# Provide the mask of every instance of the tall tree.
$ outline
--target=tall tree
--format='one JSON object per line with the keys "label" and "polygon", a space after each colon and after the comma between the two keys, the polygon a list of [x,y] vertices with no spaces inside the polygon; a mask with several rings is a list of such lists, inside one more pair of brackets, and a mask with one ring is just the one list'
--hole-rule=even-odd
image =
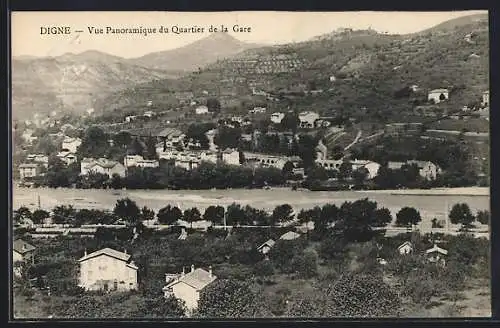
{"label": "tall tree", "polygon": [[293,220],[294,216],[293,211],[294,213],[292,206],[288,204],[283,204],[275,207],[273,211],[272,217],[273,221],[274,224],[279,223],[286,223],[292,220]]}
{"label": "tall tree", "polygon": [[135,225],[139,223],[141,211],[135,202],[128,198],[123,199],[119,199],[116,203],[113,212],[116,216],[126,221],[130,225]]}
{"label": "tall tree", "polygon": [[380,208],[375,211],[373,219],[373,224],[371,224],[375,227],[384,227],[391,223],[392,221],[392,216],[390,210],[386,208]]}
{"label": "tall tree", "polygon": [[227,207],[226,214],[226,224],[229,226],[234,226],[242,223],[247,221],[245,217],[246,214],[244,210],[239,204],[233,203]]}
{"label": "tall tree", "polygon": [[313,166],[314,162],[316,159],[317,154],[315,149],[318,143],[318,140],[311,136],[307,135],[301,135],[299,140],[298,147],[298,156],[302,159],[303,163],[306,168]]}
{"label": "tall tree", "polygon": [[224,219],[225,211],[224,207],[220,206],[212,206],[214,205],[207,207],[203,215],[203,219],[212,222],[212,224],[217,225],[222,224]]}
{"label": "tall tree", "polygon": [[405,226],[409,228],[411,228],[415,225],[416,225],[421,221],[421,217],[419,212],[414,208],[410,207],[403,207],[396,215],[396,225],[399,226]]}
{"label": "tall tree", "polygon": [[466,230],[470,228],[472,223],[475,219],[473,214],[472,213],[468,204],[464,203],[458,203],[453,206],[449,214],[449,216],[451,223],[456,224],[460,224],[462,225],[462,229]]}
{"label": "tall tree", "polygon": [[477,221],[482,224],[487,225],[491,224],[490,223],[490,214],[488,210],[484,210],[482,211],[478,211],[476,217]]}
{"label": "tall tree", "polygon": [[190,223],[192,229],[193,223],[201,220],[201,214],[199,210],[195,207],[192,208],[188,209],[185,210],[183,214],[183,218],[186,222]]}
{"label": "tall tree", "polygon": [[86,130],[84,138],[82,139],[82,143],[78,149],[79,155],[82,157],[86,157],[97,158],[104,157],[109,147],[108,142],[107,136],[101,128],[92,126]]}
{"label": "tall tree", "polygon": [[156,152],[156,138],[154,137],[150,137],[147,139],[146,146],[146,158],[152,160],[158,159],[158,156]]}
{"label": "tall tree", "polygon": [[22,224],[26,222],[28,220],[32,220],[32,213],[27,207],[23,206],[14,211],[13,219],[14,223],[18,224]]}
{"label": "tall tree", "polygon": [[72,205],[58,205],[52,210],[53,218],[54,223],[59,224],[70,224],[74,223],[76,215],[76,210],[74,209]]}
{"label": "tall tree", "polygon": [[175,224],[177,221],[182,219],[182,212],[179,208],[175,206],[167,205],[167,206],[159,210],[157,214],[157,217],[160,224],[166,224],[168,225]]}
{"label": "tall tree", "polygon": [[155,214],[154,210],[147,208],[149,207],[144,206],[141,211],[140,219],[144,221],[149,221],[154,219],[155,218]]}
{"label": "tall tree", "polygon": [[34,211],[32,215],[32,219],[33,223],[38,224],[40,224],[44,222],[44,220],[50,217],[50,215],[47,211],[40,209],[38,209]]}
{"label": "tall tree", "polygon": [[132,141],[132,137],[130,133],[126,131],[122,131],[114,135],[113,139],[114,143],[115,146],[126,149],[131,143]]}

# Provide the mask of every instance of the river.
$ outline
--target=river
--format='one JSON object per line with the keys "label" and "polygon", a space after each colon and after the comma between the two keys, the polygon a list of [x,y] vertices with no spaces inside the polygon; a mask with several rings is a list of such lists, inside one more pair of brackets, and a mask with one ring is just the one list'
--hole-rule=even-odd
{"label": "river", "polygon": [[340,191],[328,192],[296,191],[286,188],[279,188],[268,190],[257,189],[253,190],[238,189],[228,190],[112,190],[77,189],[24,188],[13,186],[13,208],[17,209],[21,206],[26,206],[33,209],[37,207],[39,197],[41,207],[48,211],[58,205],[72,205],[76,208],[112,209],[118,199],[128,197],[133,200],[141,207],[145,206],[157,210],[169,204],[178,206],[182,209],[197,207],[202,211],[210,205],[219,205],[226,206],[234,202],[244,205],[250,205],[257,208],[272,210],[275,206],[287,203],[291,205],[297,212],[301,209],[310,208],[327,203],[332,203],[339,205],[346,201],[353,201],[364,198],[376,201],[379,207],[387,207],[394,216],[403,206],[411,206],[420,211],[424,221],[429,222],[435,217],[443,220],[445,211],[448,212],[455,203],[467,203],[475,214],[477,210],[489,210],[490,200],[488,189],[482,188],[429,190],[417,191],[412,190],[396,191]]}

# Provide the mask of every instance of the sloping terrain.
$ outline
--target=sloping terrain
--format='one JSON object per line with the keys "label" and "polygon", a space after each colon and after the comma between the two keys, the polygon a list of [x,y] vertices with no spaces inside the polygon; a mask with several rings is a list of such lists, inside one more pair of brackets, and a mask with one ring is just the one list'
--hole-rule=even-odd
{"label": "sloping terrain", "polygon": [[[137,88],[116,94],[100,103],[105,107],[114,107],[117,100],[130,106],[143,103],[144,99],[152,95],[157,97],[159,101],[167,96],[192,90],[205,90],[226,102],[247,100],[248,95],[255,101],[266,101],[266,93],[271,94],[280,100],[273,106],[279,110],[288,108],[313,109],[327,115],[342,113],[366,117],[375,116],[381,120],[390,119],[391,115],[412,112],[415,106],[427,102],[427,91],[436,88],[449,88],[451,98],[438,106],[451,110],[458,110],[466,104],[479,101],[482,93],[489,88],[489,43],[487,15],[474,15],[474,19],[461,18],[447,22],[429,30],[409,35],[395,35],[381,34],[371,30],[362,31],[342,30],[310,41],[282,46],[264,47],[245,51],[231,58],[219,61],[174,83],[168,80],[145,84]],[[317,94],[304,96],[301,91],[319,90]],[[415,91],[404,93],[398,92],[414,85]],[[264,91],[264,95],[252,95],[252,89]]]}
{"label": "sloping terrain", "polygon": [[146,55],[138,58],[130,59],[130,63],[150,68],[169,70],[176,70],[188,72],[194,71],[214,62],[219,59],[229,57],[251,48],[257,47],[258,45],[242,42],[227,33],[214,33],[209,36],[200,40],[176,49],[152,53]]}

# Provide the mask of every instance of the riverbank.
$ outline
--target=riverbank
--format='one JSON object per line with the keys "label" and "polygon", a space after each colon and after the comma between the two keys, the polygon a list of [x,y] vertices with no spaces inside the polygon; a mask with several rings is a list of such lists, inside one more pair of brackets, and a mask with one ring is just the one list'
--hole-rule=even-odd
{"label": "riverbank", "polygon": [[376,193],[380,194],[403,195],[426,196],[483,196],[490,197],[490,188],[486,187],[459,187],[457,188],[445,188],[423,189],[408,189],[386,190],[366,190],[361,192],[366,193]]}

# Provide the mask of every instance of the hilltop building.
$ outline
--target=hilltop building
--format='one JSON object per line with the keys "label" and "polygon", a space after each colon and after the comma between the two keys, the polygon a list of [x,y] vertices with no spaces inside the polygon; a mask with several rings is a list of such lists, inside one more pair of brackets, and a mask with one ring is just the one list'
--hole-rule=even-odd
{"label": "hilltop building", "polygon": [[301,128],[313,128],[315,127],[315,123],[320,117],[321,116],[317,113],[308,111],[303,112],[299,113],[299,119],[300,123],[299,123]]}
{"label": "hilltop building", "polygon": [[195,113],[198,115],[208,114],[209,112],[209,111],[208,107],[203,105],[204,106],[200,106],[195,109]]}
{"label": "hilltop building", "polygon": [[77,152],[77,148],[81,145],[82,141],[80,138],[75,138],[65,137],[62,143],[62,149],[63,151],[67,151],[72,153],[76,153]]}
{"label": "hilltop building", "polygon": [[280,112],[274,112],[276,113],[272,113],[270,119],[272,123],[276,124],[280,124],[283,119],[285,116],[285,114]]}
{"label": "hilltop building", "polygon": [[434,89],[429,91],[428,96],[428,101],[432,101],[436,104],[449,99],[449,93],[448,89],[443,89],[445,88],[441,89]]}

